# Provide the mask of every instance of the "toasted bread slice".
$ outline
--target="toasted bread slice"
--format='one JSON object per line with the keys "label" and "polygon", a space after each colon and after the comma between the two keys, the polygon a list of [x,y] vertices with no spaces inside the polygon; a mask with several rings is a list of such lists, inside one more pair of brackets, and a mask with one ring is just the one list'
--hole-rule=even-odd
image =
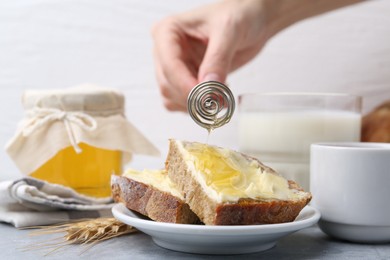
{"label": "toasted bread slice", "polygon": [[240,225],[263,224],[290,222],[294,220],[302,209],[311,199],[311,194],[302,190],[295,182],[286,180],[270,168],[264,165],[256,159],[230,150],[198,143],[175,140],[170,140],[170,145],[166,163],[166,169],[171,180],[175,183],[178,190],[182,193],[184,200],[206,225]]}
{"label": "toasted bread slice", "polygon": [[180,194],[175,188],[163,170],[145,171],[140,171],[128,170],[121,176],[111,176],[111,182],[112,194],[115,202],[119,202],[124,203],[127,208],[138,212],[156,221],[174,223],[191,224],[200,223],[199,218],[192,212],[187,204],[183,200]]}

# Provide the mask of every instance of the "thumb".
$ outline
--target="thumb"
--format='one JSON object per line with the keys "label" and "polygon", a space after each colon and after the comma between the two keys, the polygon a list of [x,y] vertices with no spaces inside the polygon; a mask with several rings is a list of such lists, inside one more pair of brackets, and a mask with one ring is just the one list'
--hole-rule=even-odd
{"label": "thumb", "polygon": [[214,81],[218,81],[224,83],[230,70],[231,65],[234,54],[236,48],[234,39],[226,34],[230,34],[232,33],[224,33],[220,31],[216,33],[210,38],[209,43],[206,50],[205,55],[199,69],[198,79],[200,82],[213,80]]}

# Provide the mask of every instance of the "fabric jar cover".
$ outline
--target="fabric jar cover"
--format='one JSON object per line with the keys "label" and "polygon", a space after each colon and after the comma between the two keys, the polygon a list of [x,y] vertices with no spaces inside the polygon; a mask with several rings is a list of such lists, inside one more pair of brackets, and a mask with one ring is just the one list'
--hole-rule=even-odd
{"label": "fabric jar cover", "polygon": [[125,99],[122,93],[115,89],[102,88],[92,85],[82,85],[71,88],[60,90],[28,90],[23,94],[22,102],[27,115],[20,123],[15,135],[6,146],[6,151],[23,174],[27,175],[33,172],[64,148],[73,146],[76,152],[81,152],[78,143],[85,143],[92,146],[110,150],[117,150],[123,152],[123,163],[128,163],[131,159],[133,154],[140,154],[158,156],[160,152],[125,118],[124,109]]}

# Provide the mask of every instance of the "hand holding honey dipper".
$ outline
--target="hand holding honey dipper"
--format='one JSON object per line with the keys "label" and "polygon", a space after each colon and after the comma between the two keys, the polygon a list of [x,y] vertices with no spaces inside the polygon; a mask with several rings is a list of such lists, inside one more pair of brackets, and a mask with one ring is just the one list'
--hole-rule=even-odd
{"label": "hand holding honey dipper", "polygon": [[362,1],[358,0],[309,0],[287,1],[263,0],[223,0],[186,12],[173,15],[164,19],[155,25],[153,29],[155,67],[158,82],[165,107],[172,111],[187,111],[187,98],[192,88],[203,81],[216,81],[225,83],[228,74],[246,64],[258,54],[269,39],[279,32],[300,20]]}

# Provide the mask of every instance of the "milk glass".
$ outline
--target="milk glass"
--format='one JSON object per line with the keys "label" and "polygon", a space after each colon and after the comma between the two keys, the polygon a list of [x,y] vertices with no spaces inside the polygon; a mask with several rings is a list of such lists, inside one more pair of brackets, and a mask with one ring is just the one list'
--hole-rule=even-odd
{"label": "milk glass", "polygon": [[247,93],[239,96],[239,148],[241,152],[255,157],[281,174],[288,179],[295,181],[306,190],[309,190],[310,152],[310,144],[320,142],[353,142],[360,141],[361,127],[361,97],[347,94],[335,93]]}

